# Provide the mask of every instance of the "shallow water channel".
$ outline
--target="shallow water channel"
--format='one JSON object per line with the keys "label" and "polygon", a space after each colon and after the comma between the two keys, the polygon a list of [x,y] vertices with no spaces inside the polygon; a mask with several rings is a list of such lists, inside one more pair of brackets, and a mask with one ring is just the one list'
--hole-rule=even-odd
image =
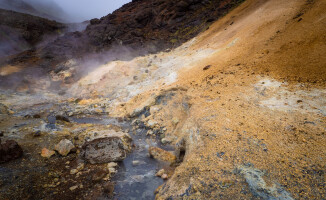
{"label": "shallow water channel", "polygon": [[[56,130],[63,126],[62,123],[57,126],[56,115],[54,111],[45,118],[34,118],[25,116],[31,116],[42,111],[43,106],[35,106],[15,113],[15,118],[5,120],[13,122],[1,128],[8,132],[5,137],[7,139],[14,139],[21,145],[24,151],[24,157],[0,165],[0,199],[20,199],[24,197],[26,199],[72,199],[79,198],[83,199],[84,192],[91,193],[92,187],[91,177],[78,178],[74,175],[69,174],[70,170],[76,168],[74,164],[77,159],[74,153],[70,154],[66,157],[62,157],[57,155],[49,159],[41,158],[38,148],[50,146],[59,142],[57,136],[50,130]],[[130,121],[119,120],[98,115],[94,116],[88,115],[87,116],[69,117],[71,123],[101,125],[115,125],[121,127],[124,132],[128,132],[132,138],[134,147],[124,160],[120,162],[116,173],[111,180],[114,184],[113,199],[129,200],[147,199],[145,200],[155,199],[154,190],[165,182],[160,177],[156,177],[154,173],[163,168],[169,168],[168,164],[161,162],[149,157],[148,150],[149,146],[155,146],[170,151],[174,149],[169,146],[163,146],[159,141],[159,136],[146,136],[147,131],[145,127],[134,129]],[[51,133],[36,137],[31,136],[32,133],[21,133],[17,128],[28,126],[37,126],[46,123],[46,128]],[[60,176],[61,184],[55,187],[46,187],[44,190],[44,185],[51,184],[53,178],[48,175],[54,171],[60,171],[64,173]],[[81,192],[69,190],[70,186],[83,184],[84,188]],[[107,195],[95,199],[111,199]],[[63,178],[68,181],[66,184],[62,183]],[[97,167],[88,166],[89,170]],[[70,165],[66,163],[70,161]]]}
{"label": "shallow water channel", "polygon": [[89,123],[106,125],[110,125],[110,124],[119,126],[132,137],[134,146],[133,150],[123,161],[119,163],[118,173],[112,179],[115,185],[114,192],[114,199],[128,200],[132,200],[147,199],[145,200],[155,199],[154,190],[165,182],[159,177],[155,176],[155,173],[160,169],[167,167],[167,163],[161,162],[151,158],[148,153],[148,148],[151,146],[155,146],[170,151],[174,149],[170,146],[164,146],[160,144],[158,138],[146,136],[147,130],[144,128],[140,128],[133,131],[130,122],[119,122],[115,119],[83,118],[74,118],[72,120],[78,123]]}

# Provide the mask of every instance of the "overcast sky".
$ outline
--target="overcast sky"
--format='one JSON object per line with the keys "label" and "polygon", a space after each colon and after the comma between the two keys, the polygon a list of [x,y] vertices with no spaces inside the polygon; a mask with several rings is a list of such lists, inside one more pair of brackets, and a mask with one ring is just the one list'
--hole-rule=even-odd
{"label": "overcast sky", "polygon": [[66,13],[74,18],[73,21],[78,22],[80,22],[94,18],[99,18],[108,14],[111,13],[118,8],[119,8],[124,4],[129,2],[132,0],[51,0],[57,3]]}

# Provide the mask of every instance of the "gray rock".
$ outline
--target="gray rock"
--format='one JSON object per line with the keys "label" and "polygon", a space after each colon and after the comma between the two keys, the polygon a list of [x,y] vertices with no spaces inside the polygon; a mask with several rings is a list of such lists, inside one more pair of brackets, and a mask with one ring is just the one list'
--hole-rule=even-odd
{"label": "gray rock", "polygon": [[127,154],[130,149],[130,145],[131,139],[125,135],[124,136],[126,137],[120,137],[115,135],[113,136],[109,136],[102,138],[97,138],[93,140],[87,142],[83,145],[84,155],[85,160],[91,163],[91,164],[104,163],[114,162],[121,161],[125,158]]}
{"label": "gray rock", "polygon": [[291,197],[291,194],[281,187],[279,184],[275,183],[271,186],[270,187],[268,186],[263,178],[264,174],[265,173],[261,171],[252,167],[253,166],[240,166],[238,169],[240,174],[244,177],[249,186],[251,191],[254,195],[267,200],[293,200],[295,199]]}

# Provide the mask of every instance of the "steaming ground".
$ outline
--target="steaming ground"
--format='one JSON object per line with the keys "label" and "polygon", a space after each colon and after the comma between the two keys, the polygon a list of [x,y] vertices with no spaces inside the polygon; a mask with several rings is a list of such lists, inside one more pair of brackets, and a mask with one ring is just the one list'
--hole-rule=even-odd
{"label": "steaming ground", "polygon": [[[147,126],[156,129],[167,128],[161,137],[163,143],[170,143],[175,146],[176,153],[185,153],[183,160],[168,180],[156,190],[156,199],[325,199],[325,178],[326,150],[325,144],[326,110],[326,59],[324,55],[326,51],[325,37],[326,29],[325,1],[321,0],[309,1],[249,0],[215,23],[205,32],[176,49],[166,52],[135,58],[129,61],[112,61],[95,67],[76,82],[67,83],[62,85],[68,88],[62,96],[49,92],[40,94],[2,93],[1,102],[9,107],[14,114],[24,107],[32,107],[46,102],[57,104],[45,112],[59,112],[68,116],[92,114],[126,118],[130,117],[137,118]],[[66,80],[73,76],[77,69],[75,64],[67,64],[68,68],[56,74],[52,74],[51,80]],[[1,71],[2,74],[17,73],[17,67],[12,66],[11,70]],[[1,128],[9,127],[8,123],[1,121]],[[63,134],[71,135],[68,130]]]}

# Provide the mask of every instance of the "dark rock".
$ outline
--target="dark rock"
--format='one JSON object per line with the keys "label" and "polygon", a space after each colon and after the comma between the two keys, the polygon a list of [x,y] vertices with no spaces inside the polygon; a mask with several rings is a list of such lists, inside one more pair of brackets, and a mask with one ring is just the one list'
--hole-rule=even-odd
{"label": "dark rock", "polygon": [[187,148],[186,144],[186,140],[184,138],[180,139],[180,140],[176,142],[175,146],[175,150],[174,154],[176,155],[177,161],[178,162],[183,162],[184,158],[186,154],[186,148]]}
{"label": "dark rock", "polygon": [[39,119],[37,118],[41,118],[40,114],[35,114],[34,113],[33,118]]}
{"label": "dark rock", "polygon": [[39,130],[33,133],[33,137],[37,137],[41,136],[41,131]]}
{"label": "dark rock", "polygon": [[56,118],[56,120],[68,122],[70,122],[70,120],[68,119],[69,118],[61,115],[57,115]]}
{"label": "dark rock", "polygon": [[204,67],[203,70],[208,70],[211,66],[212,65],[208,65]]}
{"label": "dark rock", "polygon": [[108,173],[107,172],[103,170],[98,170],[100,171],[96,171],[96,172],[92,177],[92,181],[97,182],[101,181]]}
{"label": "dark rock", "polygon": [[110,182],[106,182],[106,184],[105,182],[103,186],[104,192],[104,193],[110,196],[112,196],[112,195],[114,191],[114,184]]}
{"label": "dark rock", "polygon": [[0,137],[3,137],[4,135],[4,131],[0,131]]}
{"label": "dark rock", "polygon": [[19,158],[23,155],[23,151],[21,147],[20,147],[16,141],[12,140],[7,140],[6,142],[2,143],[0,138],[0,163],[8,162],[9,161]]}
{"label": "dark rock", "polygon": [[101,21],[99,19],[95,18],[93,19],[91,19],[90,22],[91,25],[99,24]]}

